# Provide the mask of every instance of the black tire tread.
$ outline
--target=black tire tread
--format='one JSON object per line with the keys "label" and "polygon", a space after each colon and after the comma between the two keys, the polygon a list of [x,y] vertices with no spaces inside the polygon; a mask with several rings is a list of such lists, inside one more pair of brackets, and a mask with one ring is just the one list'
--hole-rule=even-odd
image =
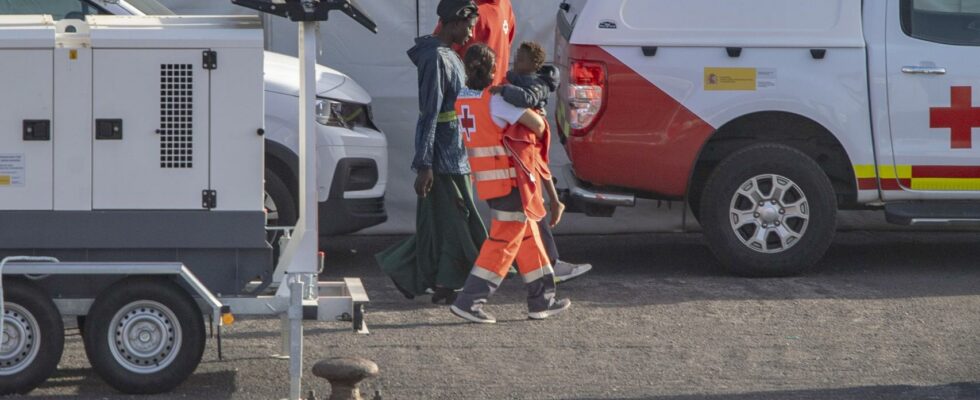
{"label": "black tire tread", "polygon": [[15,303],[31,312],[38,323],[41,334],[41,347],[33,364],[23,371],[15,375],[9,376],[0,376],[0,395],[21,394],[27,394],[45,382],[55,371],[63,353],[64,345],[64,330],[63,321],[59,311],[45,291],[36,285],[23,279],[13,278],[6,278],[3,283],[4,299],[7,304]]}
{"label": "black tire tread", "polygon": [[[93,368],[108,384],[121,392],[129,394],[155,394],[169,392],[186,380],[196,369],[202,358],[206,339],[204,323],[201,310],[189,295],[178,285],[170,279],[161,277],[135,277],[121,280],[103,291],[92,306],[86,319],[84,342],[86,354]],[[152,300],[165,305],[173,311],[181,325],[183,333],[182,344],[179,353],[168,368],[152,374],[137,374],[126,370],[116,362],[108,346],[108,325],[117,311],[124,306],[137,300]]]}
{"label": "black tire tread", "polygon": [[[779,277],[799,275],[811,269],[819,260],[830,246],[836,230],[836,194],[829,179],[817,163],[804,153],[790,146],[774,143],[764,143],[747,147],[735,152],[720,163],[707,180],[701,200],[701,220],[705,236],[713,253],[729,271],[740,276],[755,277]],[[747,248],[736,238],[728,220],[728,212],[732,193],[718,193],[730,185],[738,185],[752,176],[765,173],[775,173],[791,179],[805,191],[811,211],[810,225],[801,241],[785,252],[773,255],[764,255]]]}

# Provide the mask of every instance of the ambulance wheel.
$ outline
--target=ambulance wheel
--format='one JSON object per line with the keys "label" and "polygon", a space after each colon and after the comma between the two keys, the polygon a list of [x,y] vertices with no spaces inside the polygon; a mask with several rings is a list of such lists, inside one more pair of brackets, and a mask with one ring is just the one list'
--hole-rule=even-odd
{"label": "ambulance wheel", "polygon": [[109,385],[122,392],[130,394],[153,394],[169,392],[188,378],[201,362],[205,340],[205,328],[201,310],[185,291],[170,279],[138,277],[125,279],[104,290],[94,302],[86,319],[84,342],[87,356],[93,368]]}
{"label": "ambulance wheel", "polygon": [[[296,224],[298,217],[296,203],[288,187],[283,180],[271,170],[265,169],[265,183],[264,206],[267,213],[266,225],[271,227],[292,226]],[[279,240],[284,233],[280,231],[269,231],[267,235],[267,239],[273,248],[273,260],[277,262],[280,250],[279,247]]]}
{"label": "ambulance wheel", "polygon": [[45,291],[32,283],[17,279],[10,279],[3,282],[3,293],[4,301],[2,346],[0,344],[0,395],[25,394],[31,391],[47,380],[56,369],[62,355],[64,346],[64,327],[60,313]]}
{"label": "ambulance wheel", "polygon": [[837,206],[835,192],[829,179],[818,164],[805,154],[791,147],[778,144],[760,144],[737,151],[719,164],[705,185],[700,216],[705,236],[712,251],[727,269],[738,275],[754,277],[773,277],[797,275],[804,272],[816,264],[827,250],[835,234]]}

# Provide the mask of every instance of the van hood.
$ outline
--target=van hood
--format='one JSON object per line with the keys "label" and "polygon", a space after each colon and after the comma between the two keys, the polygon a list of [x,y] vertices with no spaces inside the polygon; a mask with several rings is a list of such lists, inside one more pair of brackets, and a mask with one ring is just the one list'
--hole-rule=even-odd
{"label": "van hood", "polygon": [[[291,96],[299,96],[299,62],[298,58],[267,51],[264,54],[264,68],[265,90]],[[361,104],[367,104],[371,103],[371,97],[359,84],[343,73],[322,65],[316,65],[317,85],[316,92],[319,97],[325,97],[337,100]]]}

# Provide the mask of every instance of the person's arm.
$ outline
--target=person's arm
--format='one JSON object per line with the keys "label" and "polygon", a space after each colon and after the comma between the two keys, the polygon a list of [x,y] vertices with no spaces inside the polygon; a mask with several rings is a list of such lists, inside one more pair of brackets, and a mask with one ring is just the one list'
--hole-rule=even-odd
{"label": "person's arm", "polygon": [[510,84],[497,86],[500,95],[510,104],[522,108],[537,108],[540,104],[548,99],[549,93],[541,91],[537,84],[528,88],[524,88]]}
{"label": "person's arm", "polygon": [[549,196],[550,218],[550,226],[553,228],[559,224],[562,218],[565,209],[565,205],[561,201],[553,181],[550,179],[541,179],[544,183],[544,187]]}
{"label": "person's arm", "polygon": [[411,167],[419,173],[415,187],[418,196],[425,197],[431,188],[433,179],[432,168],[436,128],[438,117],[443,101],[443,65],[437,56],[435,59],[426,60],[420,63],[418,69],[419,95],[419,108],[420,114],[416,129],[415,142],[415,156]]}
{"label": "person's arm", "polygon": [[546,123],[539,113],[532,110],[525,110],[525,111],[517,122],[534,132],[539,139],[543,138],[546,127]]}

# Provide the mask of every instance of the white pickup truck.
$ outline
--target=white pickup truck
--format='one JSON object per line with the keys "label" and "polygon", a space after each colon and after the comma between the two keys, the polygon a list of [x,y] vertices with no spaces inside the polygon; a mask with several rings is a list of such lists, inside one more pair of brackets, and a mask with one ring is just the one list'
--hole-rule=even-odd
{"label": "white pickup truck", "polygon": [[[384,202],[388,171],[387,137],[373,123],[370,105],[372,97],[351,78],[333,69],[317,65],[317,87],[318,101],[317,114],[319,218],[319,232],[321,236],[346,234],[385,222],[387,218]],[[269,224],[275,226],[292,226],[297,219],[298,135],[297,106],[299,81],[297,72],[299,67],[297,58],[266,51],[264,55],[265,98],[266,176],[266,208],[269,213]],[[174,15],[172,11],[155,0],[0,0],[0,14],[50,14],[56,19],[84,19],[86,15],[101,14],[142,16],[147,15]]]}
{"label": "white pickup truck", "polygon": [[699,221],[712,251],[733,272],[754,277],[798,274],[818,262],[834,238],[838,209],[883,209],[889,222],[903,225],[980,223],[980,143],[973,139],[980,122],[980,0],[565,0],[559,8],[555,58],[564,76],[556,112],[561,135],[573,165],[571,201],[597,214],[642,198],[682,201]]}

